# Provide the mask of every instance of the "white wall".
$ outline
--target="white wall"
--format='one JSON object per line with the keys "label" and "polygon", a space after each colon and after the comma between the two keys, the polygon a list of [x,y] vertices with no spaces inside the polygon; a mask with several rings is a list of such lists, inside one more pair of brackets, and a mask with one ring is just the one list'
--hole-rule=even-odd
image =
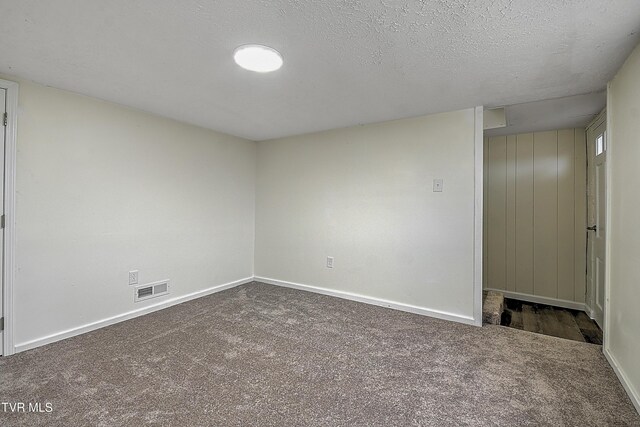
{"label": "white wall", "polygon": [[[15,315],[15,343],[20,350],[32,346],[29,342],[169,299],[253,276],[256,143],[251,142],[75,94],[20,81],[17,156],[16,248],[17,264],[14,305]],[[132,287],[128,286],[128,270],[139,270],[140,283],[171,279],[171,295],[134,304]]]}
{"label": "white wall", "polygon": [[[414,306],[469,322],[474,316],[474,153],[475,135],[474,109],[468,109],[437,115],[362,126],[258,143],[255,274],[259,277],[311,286]],[[433,178],[444,178],[444,193],[432,193]],[[326,268],[326,256],[335,257],[335,268]]]}
{"label": "white wall", "polygon": [[608,254],[609,272],[609,301],[606,314],[606,352],[617,368],[638,410],[640,411],[640,274],[640,229],[638,225],[638,219],[640,211],[640,193],[637,186],[640,181],[640,169],[638,165],[640,158],[640,46],[635,49],[610,85],[608,106],[609,120],[609,145],[608,158],[610,173],[610,195],[609,238],[610,250]]}

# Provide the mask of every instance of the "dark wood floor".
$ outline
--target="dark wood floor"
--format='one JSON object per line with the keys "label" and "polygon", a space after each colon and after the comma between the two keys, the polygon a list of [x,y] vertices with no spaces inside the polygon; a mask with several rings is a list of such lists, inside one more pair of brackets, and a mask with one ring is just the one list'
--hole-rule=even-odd
{"label": "dark wood floor", "polygon": [[523,330],[583,342],[602,345],[602,332],[596,323],[581,311],[555,307],[547,305],[525,302],[513,299],[505,298],[505,309],[502,315],[501,325]]}

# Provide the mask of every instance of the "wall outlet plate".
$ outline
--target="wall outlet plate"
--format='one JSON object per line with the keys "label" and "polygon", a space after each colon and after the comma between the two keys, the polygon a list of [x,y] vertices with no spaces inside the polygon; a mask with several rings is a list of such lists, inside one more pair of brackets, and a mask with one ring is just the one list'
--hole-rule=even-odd
{"label": "wall outlet plate", "polygon": [[134,270],[129,272],[129,285],[134,285],[138,284],[138,270]]}

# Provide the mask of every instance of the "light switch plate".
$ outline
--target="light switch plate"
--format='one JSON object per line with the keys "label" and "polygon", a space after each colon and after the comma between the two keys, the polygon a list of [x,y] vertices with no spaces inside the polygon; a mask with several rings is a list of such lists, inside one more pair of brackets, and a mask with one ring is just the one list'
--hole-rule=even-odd
{"label": "light switch plate", "polygon": [[443,179],[434,179],[433,182],[433,192],[443,192]]}

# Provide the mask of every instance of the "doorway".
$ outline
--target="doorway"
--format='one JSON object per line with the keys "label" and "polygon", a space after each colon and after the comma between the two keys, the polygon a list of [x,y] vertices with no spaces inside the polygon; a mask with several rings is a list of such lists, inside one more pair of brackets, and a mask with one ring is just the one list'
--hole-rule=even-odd
{"label": "doorway", "polygon": [[[7,89],[0,87],[0,173],[0,256],[0,260],[4,259],[4,185],[4,173],[6,137],[6,122],[7,110],[6,105],[7,93]],[[4,343],[4,279],[0,283],[0,355],[3,355]],[[2,262],[0,262],[0,278],[4,277],[3,270],[4,267]]]}
{"label": "doorway", "polygon": [[587,304],[590,310],[590,315],[603,330],[604,326],[605,294],[604,290],[606,251],[606,172],[607,150],[606,115],[606,111],[602,111],[587,128],[587,163],[588,191],[587,198],[588,202],[587,209],[588,230],[587,237]]}
{"label": "doorway", "polygon": [[586,270],[586,139],[584,127],[501,136],[485,137],[485,180],[484,269],[484,290],[499,292],[509,298],[577,310],[585,310]]}
{"label": "doorway", "polygon": [[[599,222],[598,227],[604,227],[604,203],[599,214],[594,211],[593,217],[598,217],[594,223],[587,215],[588,156],[598,151],[597,161],[591,161],[591,165],[600,167],[594,173],[593,181],[599,180],[600,186],[599,194],[604,202],[604,163],[605,139],[603,120],[592,127],[598,134],[587,136],[587,127],[534,132],[511,135],[485,136],[484,269],[484,289],[504,297],[500,325],[514,328],[594,344],[602,344],[601,322],[594,323],[588,294],[587,271],[597,268],[602,284],[604,277],[604,252],[593,252],[600,254],[592,267],[588,266],[587,241],[587,227]],[[598,248],[604,249],[604,232],[595,235],[602,241]],[[595,249],[597,240],[590,236]]]}
{"label": "doorway", "polygon": [[12,317],[13,309],[13,291],[15,256],[15,173],[17,126],[18,94],[18,83],[0,79],[0,202],[0,355],[6,356],[14,354],[13,327]]}

